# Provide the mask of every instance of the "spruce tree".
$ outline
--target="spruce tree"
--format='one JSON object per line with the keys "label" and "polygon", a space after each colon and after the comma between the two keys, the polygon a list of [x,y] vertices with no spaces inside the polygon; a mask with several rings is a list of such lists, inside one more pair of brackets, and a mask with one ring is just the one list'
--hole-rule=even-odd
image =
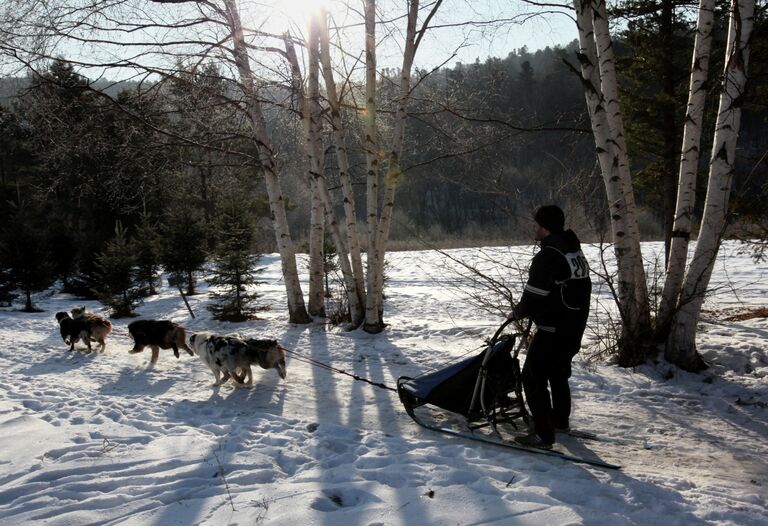
{"label": "spruce tree", "polygon": [[17,295],[14,291],[16,287],[11,281],[10,270],[4,266],[2,262],[0,262],[0,306],[10,306]]}
{"label": "spruce tree", "polygon": [[166,212],[161,228],[161,260],[166,272],[183,278],[186,283],[186,295],[194,295],[196,282],[195,273],[201,269],[206,261],[207,229],[199,209],[192,206],[176,206]]}
{"label": "spruce tree", "polygon": [[136,257],[127,237],[126,230],[118,220],[115,229],[115,237],[106,243],[104,251],[97,255],[95,265],[96,269],[95,274],[96,281],[95,290],[100,301],[111,308],[111,316],[116,318],[135,315],[134,308],[140,301],[141,295],[136,276]]}
{"label": "spruce tree", "polygon": [[324,236],[323,259],[323,266],[325,286],[325,297],[329,298],[333,296],[330,290],[330,281],[332,275],[335,282],[344,286],[344,280],[338,276],[341,269],[338,259],[338,253],[335,245],[326,231]]}
{"label": "spruce tree", "polygon": [[232,204],[220,212],[215,224],[217,245],[213,252],[213,261],[215,265],[209,284],[217,289],[211,292],[212,302],[208,308],[216,319],[226,321],[243,321],[255,318],[258,312],[267,308],[256,304],[261,295],[248,289],[260,284],[256,277],[264,269],[255,267],[261,256],[251,252],[254,239],[254,227],[252,219],[245,207]]}
{"label": "spruce tree", "polygon": [[55,279],[53,268],[50,261],[42,215],[34,210],[28,205],[23,204],[19,206],[14,203],[9,203],[13,214],[0,232],[0,270],[4,284],[1,288],[5,289],[5,299],[9,302],[12,289],[20,289],[25,299],[24,312],[39,312],[32,302],[32,294],[46,289],[52,285]]}
{"label": "spruce tree", "polygon": [[153,295],[157,294],[158,272],[160,263],[160,237],[156,223],[152,222],[150,214],[142,214],[140,222],[133,237],[133,245],[135,252],[137,271],[137,275],[143,295]]}

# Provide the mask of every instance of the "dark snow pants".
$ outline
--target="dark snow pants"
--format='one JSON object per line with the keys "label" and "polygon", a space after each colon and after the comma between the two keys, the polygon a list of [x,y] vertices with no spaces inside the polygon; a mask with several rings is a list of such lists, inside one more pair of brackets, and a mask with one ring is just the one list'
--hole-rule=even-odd
{"label": "dark snow pants", "polygon": [[543,441],[551,443],[555,440],[555,428],[565,428],[569,426],[569,418],[571,411],[571,396],[568,381],[571,375],[571,361],[579,348],[579,344],[574,344],[572,338],[538,329],[528,350],[522,371],[522,378],[525,395],[533,419],[535,431]]}

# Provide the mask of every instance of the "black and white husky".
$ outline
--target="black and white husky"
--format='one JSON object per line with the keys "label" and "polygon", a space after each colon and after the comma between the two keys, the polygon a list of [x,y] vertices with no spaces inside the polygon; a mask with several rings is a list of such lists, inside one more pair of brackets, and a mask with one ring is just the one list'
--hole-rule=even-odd
{"label": "black and white husky", "polygon": [[212,371],[216,380],[215,385],[219,385],[231,377],[237,386],[252,384],[252,376],[251,365],[257,364],[264,369],[276,369],[281,378],[285,380],[286,374],[285,349],[275,340],[242,339],[237,336],[218,336],[210,332],[199,332],[191,335],[190,344],[195,353],[206,363]]}

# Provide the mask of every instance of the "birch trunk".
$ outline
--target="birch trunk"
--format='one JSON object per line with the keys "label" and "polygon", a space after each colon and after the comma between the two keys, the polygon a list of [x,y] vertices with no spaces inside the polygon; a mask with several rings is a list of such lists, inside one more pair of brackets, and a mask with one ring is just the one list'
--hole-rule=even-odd
{"label": "birch trunk", "polygon": [[[303,91],[303,82],[294,83],[295,89],[303,101],[302,114],[306,116],[304,122],[311,183],[316,196],[320,202],[319,210],[324,211],[325,221],[330,229],[337,252],[339,263],[345,283],[352,321],[355,326],[362,322],[362,309],[356,284],[349,261],[347,249],[336,218],[332,201],[327,186],[322,159],[322,125],[319,86],[319,19],[315,17],[311,22],[308,47],[309,55],[309,69],[308,94]],[[290,41],[286,38],[286,49],[288,58],[292,68],[294,78],[302,78],[295,51]],[[358,312],[358,318],[353,317]]]}
{"label": "birch trunk", "polygon": [[666,275],[656,323],[657,336],[666,339],[682,285],[688,253],[700,153],[700,143],[706,94],[714,15],[714,0],[700,0],[695,41],[692,59],[688,101],[685,120],[678,180],[677,198]]}
{"label": "birch trunk", "polygon": [[[618,301],[624,329],[621,345],[622,349],[631,344],[631,338],[636,337],[639,332],[637,324],[640,317],[637,308],[635,275],[636,265],[635,260],[636,254],[633,250],[633,241],[628,233],[626,212],[625,187],[619,172],[619,161],[606,110],[606,103],[599,74],[597,51],[593,23],[591,0],[574,0],[574,6],[576,10],[580,49],[578,55],[581,67],[581,75],[593,134],[595,138],[597,154],[606,191],[611,219],[614,248],[618,269]],[[630,352],[631,356],[620,355],[620,364],[626,366],[642,363],[645,357]]]}
{"label": "birch trunk", "polygon": [[308,323],[312,320],[307,313],[297,269],[295,251],[291,237],[285,209],[285,205],[274,160],[273,150],[260,104],[256,96],[256,90],[243,33],[239,12],[235,0],[224,0],[225,9],[232,32],[233,47],[232,52],[239,76],[241,86],[244,92],[246,108],[258,153],[265,180],[274,232],[281,261],[281,267],[286,289],[290,323]]}
{"label": "birch trunk", "polygon": [[[326,89],[326,94],[330,107],[332,132],[337,155],[339,170],[339,178],[341,182],[346,223],[347,241],[353,274],[358,296],[358,302],[360,306],[365,305],[365,281],[361,256],[360,237],[357,224],[357,216],[354,193],[351,182],[348,156],[346,146],[344,127],[341,111],[341,100],[337,92],[330,56],[330,50],[327,21],[327,16],[325,12],[320,27],[320,57]],[[361,307],[355,312],[351,312],[352,321],[353,325],[359,325],[364,320],[364,311]]]}
{"label": "birch trunk", "polygon": [[394,209],[394,202],[397,185],[402,174],[401,157],[404,141],[407,116],[407,107],[410,97],[411,72],[416,51],[430,21],[442,4],[442,0],[436,0],[432,5],[420,31],[416,29],[420,5],[418,0],[409,0],[406,35],[401,72],[398,101],[393,128],[393,138],[389,153],[384,195],[380,217],[376,223],[376,209],[378,205],[378,161],[376,155],[375,122],[375,20],[375,0],[366,0],[366,103],[367,119],[365,148],[368,168],[368,235],[369,233],[366,315],[364,330],[374,333],[383,330],[383,293],[385,253]]}
{"label": "birch trunk", "polygon": [[289,57],[292,61],[293,76],[299,78],[297,93],[301,100],[308,171],[311,192],[310,235],[310,272],[309,295],[309,313],[314,316],[325,317],[324,243],[325,225],[325,210],[317,181],[318,174],[323,173],[322,147],[318,83],[317,36],[312,20],[309,32],[309,41],[307,47],[309,60],[308,75],[308,88],[305,94],[297,58],[294,49],[286,35],[286,46]]}
{"label": "birch trunk", "polygon": [[701,227],[693,257],[685,277],[671,331],[666,343],[665,355],[668,360],[687,370],[695,371],[708,367],[697,352],[695,342],[696,326],[718,252],[720,243],[727,224],[726,217],[735,163],[736,146],[740,125],[741,109],[740,104],[745,90],[755,4],[755,0],[732,0],[725,69],[711,157],[707,193]]}
{"label": "birch trunk", "polygon": [[319,192],[318,185],[310,173],[310,189],[311,195],[309,253],[309,287],[308,312],[312,317],[326,317],[325,306],[324,240],[325,232],[325,217],[323,204]]}
{"label": "birch trunk", "polygon": [[374,269],[378,267],[379,254],[375,251],[376,243],[376,231],[378,220],[378,180],[379,176],[378,141],[376,131],[376,43],[375,18],[376,0],[366,0],[365,7],[365,24],[366,42],[365,46],[366,66],[366,99],[364,148],[366,157],[366,179],[367,255],[367,274],[366,279],[367,287],[364,330],[368,332],[378,332],[382,330],[382,324],[378,317],[379,306],[381,299],[377,297],[375,284],[376,278]]}
{"label": "birch trunk", "polygon": [[629,331],[633,338],[643,335],[647,338],[650,333],[651,322],[650,317],[650,304],[640,244],[640,236],[630,169],[630,165],[620,105],[620,97],[618,91],[618,83],[615,68],[615,57],[610,35],[605,0],[593,0],[593,21],[600,73],[600,83],[606,107],[606,113],[618,164],[618,174],[620,178],[625,204],[625,214],[627,238],[627,258],[633,262],[635,285],[632,312],[637,313],[638,318]]}
{"label": "birch trunk", "polygon": [[313,168],[313,175],[316,186],[325,211],[326,222],[330,229],[336,247],[339,263],[347,290],[347,294],[352,324],[357,327],[362,321],[362,309],[360,301],[360,295],[349,259],[347,246],[344,241],[334,210],[333,204],[324,174],[323,163],[321,162],[323,149],[322,142],[322,124],[319,85],[321,24],[319,16],[314,16],[310,26],[309,65],[309,96],[310,134],[313,138],[313,143],[315,152],[314,157],[317,161]]}

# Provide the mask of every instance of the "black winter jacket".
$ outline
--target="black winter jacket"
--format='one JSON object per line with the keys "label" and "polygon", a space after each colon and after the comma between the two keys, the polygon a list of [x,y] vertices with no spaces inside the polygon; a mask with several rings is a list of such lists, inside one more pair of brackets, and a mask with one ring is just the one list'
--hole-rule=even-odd
{"label": "black winter jacket", "polygon": [[541,241],[541,250],[534,256],[521,300],[513,311],[516,319],[531,317],[539,330],[553,332],[562,337],[562,342],[569,346],[573,345],[578,350],[588,317],[591,291],[591,283],[588,264],[581,249],[579,240],[571,229],[561,233],[552,234]]}

